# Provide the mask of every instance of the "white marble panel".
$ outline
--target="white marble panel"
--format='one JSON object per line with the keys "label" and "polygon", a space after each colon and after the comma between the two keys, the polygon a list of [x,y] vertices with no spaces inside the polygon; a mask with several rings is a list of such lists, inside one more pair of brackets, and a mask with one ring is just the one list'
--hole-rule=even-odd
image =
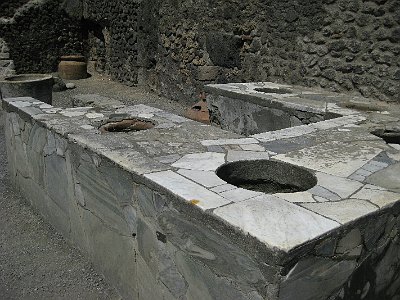
{"label": "white marble panel", "polygon": [[350,199],[336,202],[310,203],[305,203],[300,205],[319,214],[327,217],[343,224],[350,222],[375,211],[378,210],[378,207],[366,201],[357,199]]}
{"label": "white marble panel", "polygon": [[337,194],[342,198],[346,198],[355,192],[363,186],[363,184],[357,181],[331,175],[325,173],[317,172],[316,174],[318,181],[318,185],[319,185]]}
{"label": "white marble panel", "polygon": [[400,200],[400,194],[385,190],[379,187],[376,187],[372,185],[367,185],[358,192],[351,197],[354,198],[368,200],[373,203],[382,208],[383,207],[387,205],[389,205]]}
{"label": "white marble panel", "polygon": [[217,194],[210,191],[205,188],[174,172],[169,170],[169,171],[158,172],[156,173],[146,174],[145,177],[160,185],[164,187],[176,195],[181,197],[191,203],[203,209],[203,210],[215,208],[220,206],[228,204],[230,202]]}
{"label": "white marble panel", "polygon": [[299,125],[301,126],[297,126],[283,129],[279,130],[252,135],[252,137],[253,137],[263,142],[271,141],[281,139],[296,137],[316,131],[316,129],[310,125]]}
{"label": "white marble panel", "polygon": [[254,160],[263,159],[268,160],[269,156],[268,152],[252,151],[251,151],[230,150],[229,150],[227,154],[227,161],[230,162],[248,160]]}
{"label": "white marble panel", "polygon": [[258,144],[243,144],[239,146],[243,149],[241,150],[248,151],[258,151],[262,152],[267,150],[262,146]]}
{"label": "white marble panel", "polygon": [[215,173],[210,171],[189,170],[183,169],[179,169],[178,173],[196,182],[206,187],[213,187],[225,184],[226,182],[219,178]]}
{"label": "white marble panel", "polygon": [[256,197],[257,196],[263,195],[263,193],[244,189],[240,188],[234,188],[236,189],[231,189],[220,193],[221,197],[222,196],[231,202],[238,202],[252,198]]}
{"label": "white marble panel", "polygon": [[239,139],[225,139],[209,140],[205,140],[201,141],[201,144],[204,146],[212,146],[231,145],[238,145],[253,144],[257,144],[258,142],[256,139],[252,138],[241,138]]}
{"label": "white marble panel", "polygon": [[294,203],[301,203],[316,202],[313,197],[313,196],[310,192],[304,191],[303,192],[289,193],[275,193],[274,196],[278,197],[287,201]]}
{"label": "white marble panel", "polygon": [[339,223],[325,218],[303,208],[271,195],[264,195],[242,202],[229,205],[217,209],[213,212],[221,218],[244,232],[253,236],[271,248],[275,247],[285,251],[287,251],[299,245],[325,233],[339,226]]}
{"label": "white marble panel", "polygon": [[275,159],[302,166],[329,174],[341,177],[348,177],[383,150],[378,147],[382,145],[374,142],[360,141],[352,143],[344,143],[339,141],[335,141],[291,152],[285,154],[281,154],[274,156]]}
{"label": "white marble panel", "polygon": [[221,165],[225,162],[225,154],[221,153],[209,152],[202,153],[198,153],[190,154],[184,156],[173,164],[172,165],[173,167],[192,170],[214,171]]}

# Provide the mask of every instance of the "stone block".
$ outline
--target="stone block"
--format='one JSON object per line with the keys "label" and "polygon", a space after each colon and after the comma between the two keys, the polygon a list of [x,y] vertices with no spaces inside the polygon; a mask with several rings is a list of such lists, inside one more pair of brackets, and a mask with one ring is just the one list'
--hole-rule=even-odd
{"label": "stone block", "polygon": [[197,72],[197,79],[201,81],[214,81],[217,77],[219,72],[219,68],[216,66],[199,66]]}
{"label": "stone block", "polygon": [[114,230],[122,235],[131,236],[121,207],[123,207],[117,198],[116,191],[110,186],[104,174],[100,173],[95,164],[91,161],[85,161],[84,159],[92,160],[90,156],[82,156],[79,167],[75,166],[76,180],[79,184],[84,198],[85,208],[90,211],[103,221],[102,222]]}
{"label": "stone block", "polygon": [[240,48],[242,47],[243,43],[240,37],[230,34],[219,32],[214,32],[207,33],[206,38],[206,43],[207,51],[209,55],[211,60],[215,65],[228,68],[240,67],[241,63],[240,56]]}
{"label": "stone block", "polygon": [[137,285],[137,280],[138,276],[136,262],[136,257],[137,249],[134,240],[131,236],[126,236],[118,233],[97,216],[88,210],[83,210],[82,224],[85,229],[86,237],[89,247],[88,251],[93,263],[100,272],[105,275],[108,279],[120,292],[122,297],[128,299],[137,299],[138,290]]}
{"label": "stone block", "polygon": [[336,261],[326,258],[314,258],[310,257],[299,261],[283,281],[281,285],[281,289],[279,295],[279,300],[304,299],[326,299],[334,292],[345,283],[356,267],[356,262],[351,260]]}
{"label": "stone block", "polygon": [[0,53],[0,60],[8,60],[10,58],[10,54],[8,53]]}
{"label": "stone block", "polygon": [[66,168],[66,163],[65,159],[55,154],[53,154],[44,158],[45,165],[45,188],[53,202],[67,215],[69,214],[70,196],[68,190],[68,176]]}

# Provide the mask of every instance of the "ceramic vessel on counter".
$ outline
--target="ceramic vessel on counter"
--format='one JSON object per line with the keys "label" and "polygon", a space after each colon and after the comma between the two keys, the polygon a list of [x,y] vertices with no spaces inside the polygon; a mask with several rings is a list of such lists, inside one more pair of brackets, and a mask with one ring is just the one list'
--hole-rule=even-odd
{"label": "ceramic vessel on counter", "polygon": [[5,77],[4,79],[0,81],[0,86],[1,94],[2,98],[27,97],[31,97],[46,103],[52,104],[52,87],[54,81],[52,75],[42,74],[22,74],[18,75],[14,75]]}
{"label": "ceramic vessel on counter", "polygon": [[61,57],[61,61],[58,66],[58,70],[59,76],[63,79],[71,80],[75,80],[87,78],[87,64],[83,55],[67,55],[67,56],[63,56]]}

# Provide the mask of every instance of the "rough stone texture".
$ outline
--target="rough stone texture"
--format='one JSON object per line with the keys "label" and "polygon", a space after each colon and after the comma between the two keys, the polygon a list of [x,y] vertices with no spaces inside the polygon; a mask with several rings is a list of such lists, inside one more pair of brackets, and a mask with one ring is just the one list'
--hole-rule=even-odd
{"label": "rough stone texture", "polygon": [[[139,0],[132,1],[128,0],[119,1],[89,0],[83,1],[83,10],[85,39],[85,51],[89,61],[94,61],[96,71],[110,75],[114,79],[129,85],[137,84],[138,70],[138,33],[139,31],[138,18],[146,18],[146,15],[140,14]],[[147,35],[142,31],[142,39]],[[151,51],[151,49],[141,49],[141,51]],[[144,7],[148,1],[143,1]]]}
{"label": "rough stone texture", "polygon": [[216,79],[209,77],[210,81],[219,83],[247,81],[273,81],[321,87],[335,91],[356,91],[367,97],[372,97],[382,100],[399,101],[399,54],[400,10],[397,0],[374,2],[354,1],[260,1],[256,0],[238,1],[154,1],[155,15],[158,19],[158,35],[148,37],[160,43],[155,56],[156,64],[154,68],[149,70],[149,82],[154,78],[154,86],[165,94],[175,98],[183,99],[196,96],[202,89],[203,82],[196,80],[196,73],[205,66],[215,66],[220,69]]}
{"label": "rough stone texture", "polygon": [[80,19],[69,16],[62,6],[61,0],[40,0],[38,1],[31,1],[16,11],[16,13],[8,18],[0,19],[0,37],[6,41],[10,50],[10,57],[14,62],[17,73],[46,73],[55,71],[62,55],[81,53],[83,48]]}
{"label": "rough stone texture", "polygon": [[[400,66],[399,62],[400,10],[397,0],[366,2],[360,0],[344,1],[272,1],[264,2],[256,0],[236,1],[179,1],[173,0],[125,1],[84,0],[80,1],[42,0],[25,6],[15,14],[12,20],[0,22],[0,35],[8,42],[18,72],[47,72],[55,69],[60,55],[82,51],[98,72],[109,74],[114,79],[129,85],[143,83],[171,98],[190,103],[203,91],[203,84],[250,81],[273,81],[321,87],[333,91],[355,91],[364,96],[390,101],[399,101]],[[14,9],[5,9],[5,13],[10,17]],[[12,7],[27,1],[12,1]]]}
{"label": "rough stone texture", "polygon": [[15,74],[14,63],[10,58],[9,48],[4,40],[0,38],[0,78],[4,76],[11,75]]}
{"label": "rough stone texture", "polygon": [[300,87],[263,82],[264,83],[237,83],[214,85],[207,85],[205,88],[208,93],[207,100],[211,124],[215,125],[227,130],[246,135],[261,133],[318,122],[340,116],[335,109],[328,109],[328,103],[336,98],[344,96],[343,95],[308,89]]}
{"label": "rough stone texture", "polygon": [[13,16],[18,8],[19,8],[23,5],[29,2],[29,0],[8,0],[6,1],[2,1],[0,4],[0,17],[13,17]]}

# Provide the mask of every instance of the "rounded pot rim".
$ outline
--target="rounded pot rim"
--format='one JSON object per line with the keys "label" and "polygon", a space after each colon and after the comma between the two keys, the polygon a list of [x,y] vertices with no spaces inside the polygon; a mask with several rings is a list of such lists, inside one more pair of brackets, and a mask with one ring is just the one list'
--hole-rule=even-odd
{"label": "rounded pot rim", "polygon": [[[1,81],[1,82],[6,83],[23,83],[34,82],[45,81],[53,78],[53,76],[49,74],[44,74],[32,73],[30,74],[22,74],[5,76]],[[22,79],[24,77],[37,77],[37,78],[25,80]],[[9,80],[11,79],[16,79],[18,80]],[[19,81],[18,78],[22,78]]]}

